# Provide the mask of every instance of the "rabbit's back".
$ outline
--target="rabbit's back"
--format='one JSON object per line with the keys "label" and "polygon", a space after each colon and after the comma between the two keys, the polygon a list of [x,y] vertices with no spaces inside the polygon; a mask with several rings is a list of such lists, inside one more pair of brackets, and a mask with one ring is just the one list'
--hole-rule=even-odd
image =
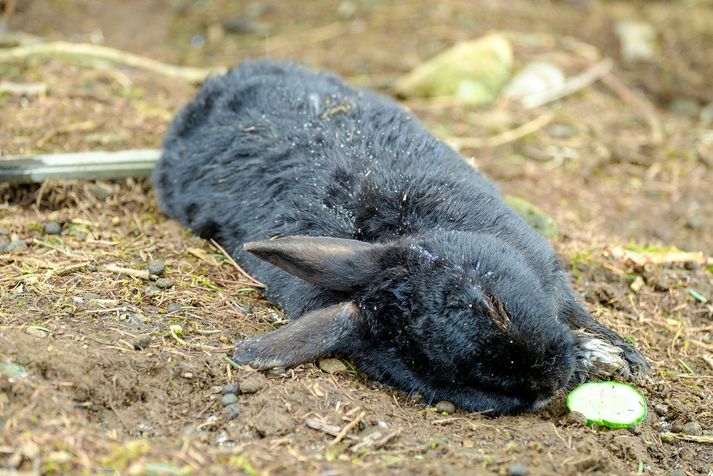
{"label": "rabbit's back", "polygon": [[169,131],[154,178],[163,208],[200,236],[215,238],[234,256],[239,258],[261,280],[281,279],[284,275],[243,251],[242,243],[276,236],[305,235],[355,239],[368,242],[381,242],[437,230],[465,231],[496,235],[512,244],[544,277],[550,274],[554,257],[546,243],[503,204],[494,186],[460,158],[452,149],[425,130],[415,118],[390,99],[349,87],[332,75],[312,72],[290,63],[245,62],[225,75],[210,78],[195,99],[178,114]]}

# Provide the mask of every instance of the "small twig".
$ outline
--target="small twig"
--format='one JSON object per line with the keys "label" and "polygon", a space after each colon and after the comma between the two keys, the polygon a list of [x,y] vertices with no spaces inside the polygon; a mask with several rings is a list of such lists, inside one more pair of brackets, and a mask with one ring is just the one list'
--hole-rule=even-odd
{"label": "small twig", "polygon": [[81,131],[88,131],[96,128],[97,124],[96,122],[89,120],[60,126],[49,130],[37,141],[36,146],[41,149],[50,139],[57,135]]}
{"label": "small twig", "polygon": [[48,270],[45,274],[46,277],[57,276],[61,276],[77,271],[83,270],[91,266],[92,263],[88,262],[80,263],[59,267]]}
{"label": "small twig", "polygon": [[121,267],[113,264],[105,265],[105,270],[115,273],[122,274],[134,277],[145,280],[150,280],[150,275],[148,270],[139,270]]}
{"label": "small twig", "polygon": [[241,267],[238,264],[227,252],[223,247],[214,240],[210,238],[210,241],[226,258],[239,273],[250,281],[254,287],[265,288],[264,284],[254,278],[249,274]]}
{"label": "small twig", "polygon": [[348,449],[352,452],[357,452],[366,448],[374,450],[378,449],[382,447],[392,439],[398,435],[399,435],[401,430],[399,429],[382,436],[381,432],[375,432],[369,435],[360,442],[355,444]]}
{"label": "small twig", "polygon": [[599,79],[608,87],[625,103],[637,110],[651,130],[651,139],[653,144],[658,145],[663,141],[663,127],[654,107],[642,96],[634,92],[623,82],[610,71],[605,74]]}
{"label": "small twig", "polygon": [[225,361],[231,366],[238,370],[241,370],[241,366],[236,362],[225,354],[223,354],[222,353],[221,358]]}
{"label": "small twig", "polygon": [[518,127],[490,137],[482,138],[477,138],[457,137],[447,138],[446,141],[457,149],[470,148],[476,148],[497,147],[515,141],[533,133],[549,124],[553,120],[554,116],[551,112],[546,112],[533,120]]}
{"label": "small twig", "polygon": [[57,42],[35,44],[10,48],[0,51],[0,62],[14,61],[39,56],[67,56],[106,61],[138,69],[142,69],[173,78],[182,79],[192,83],[199,83],[212,73],[224,72],[224,69],[207,69],[177,66],[164,63],[142,56],[112,48],[84,43]]}
{"label": "small twig", "polygon": [[277,50],[287,47],[292,47],[300,45],[304,48],[305,43],[315,44],[321,42],[327,41],[343,33],[344,27],[343,22],[335,22],[326,25],[311,29],[304,30],[292,35],[285,35],[278,37],[266,38],[265,53],[267,55]]}
{"label": "small twig", "polygon": [[677,439],[687,441],[691,441],[699,443],[706,443],[713,444],[713,436],[707,435],[702,435],[698,436],[679,433],[664,432],[661,435],[662,440],[669,440]]}
{"label": "small twig", "polygon": [[306,419],[305,423],[308,427],[325,433],[332,436],[337,436],[341,430],[339,426],[330,424],[320,418],[312,417]]}
{"label": "small twig", "polygon": [[362,419],[366,416],[366,412],[362,411],[360,414],[344,427],[336,436],[333,441],[329,443],[329,446],[333,446],[339,443],[347,434],[351,430],[359,424]]}
{"label": "small twig", "polygon": [[528,109],[538,107],[562,98],[581,90],[592,84],[610,72],[613,66],[613,62],[610,58],[606,58],[582,73],[568,80],[560,87],[535,95],[530,95],[522,100],[523,106]]}

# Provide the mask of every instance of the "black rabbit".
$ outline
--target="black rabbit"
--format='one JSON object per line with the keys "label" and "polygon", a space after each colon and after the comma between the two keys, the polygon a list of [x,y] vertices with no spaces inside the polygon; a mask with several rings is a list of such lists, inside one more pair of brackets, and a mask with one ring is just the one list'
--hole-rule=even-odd
{"label": "black rabbit", "polygon": [[201,237],[212,237],[267,286],[266,294],[293,322],[277,330],[237,344],[234,360],[258,368],[298,365],[332,353],[350,358],[370,377],[409,392],[420,392],[427,401],[448,400],[467,410],[513,413],[541,408],[559,389],[595,374],[641,377],[648,368],[644,358],[615,332],[595,321],[576,300],[566,275],[550,245],[503,203],[495,187],[395,102],[370,92],[351,88],[332,75],[312,72],[290,63],[246,62],[222,76],[209,78],[196,98],[177,115],[165,139],[164,154],[153,175],[162,207]]}

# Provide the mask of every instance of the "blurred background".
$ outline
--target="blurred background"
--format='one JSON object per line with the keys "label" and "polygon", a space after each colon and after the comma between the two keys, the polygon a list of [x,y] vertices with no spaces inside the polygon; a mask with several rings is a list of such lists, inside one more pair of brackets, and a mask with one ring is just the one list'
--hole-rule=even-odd
{"label": "blurred background", "polygon": [[[338,73],[354,84],[396,95],[399,78],[453,46],[495,33],[506,42],[503,64],[488,65],[490,50],[455,60],[458,65],[486,63],[486,81],[493,81],[491,97],[449,101],[431,100],[418,92],[404,101],[436,134],[448,140],[501,184],[504,190],[527,198],[553,216],[567,234],[595,230],[621,239],[673,245],[686,249],[713,249],[713,203],[709,187],[713,162],[713,87],[713,56],[709,52],[713,34],[713,8],[710,1],[605,1],[601,0],[539,1],[413,1],[340,0],[326,1],[131,0],[116,2],[80,0],[1,0],[3,48],[60,40],[106,46],[176,65],[221,68],[261,56],[293,60]],[[4,156],[51,151],[114,150],[132,147],[159,147],[162,134],[175,109],[190,98],[196,85],[113,65],[90,56],[56,59],[32,55],[21,61],[2,61],[0,74],[5,81],[39,83],[45,94],[5,93],[0,99],[3,126],[0,132],[0,151]],[[607,57],[615,62],[602,83],[597,76],[568,97],[533,109],[502,98],[512,78],[533,62],[545,67],[534,71],[534,89],[578,76]],[[516,138],[497,136],[515,128]]]}

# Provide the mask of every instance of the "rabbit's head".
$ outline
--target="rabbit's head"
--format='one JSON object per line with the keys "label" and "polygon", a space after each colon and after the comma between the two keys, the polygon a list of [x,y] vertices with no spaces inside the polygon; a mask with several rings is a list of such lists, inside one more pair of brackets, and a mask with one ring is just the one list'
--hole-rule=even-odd
{"label": "rabbit's head", "polygon": [[371,244],[353,240],[318,237],[292,237],[247,244],[246,249],[296,276],[345,296],[342,303],[307,313],[279,330],[241,342],[236,349],[235,360],[260,368],[295,365],[313,360],[327,353],[335,353],[353,358],[360,368],[375,379],[409,392],[420,393],[429,401],[448,400],[465,409],[499,414],[533,410],[543,405],[572,378],[575,364],[573,337],[567,326],[559,320],[557,296],[549,295],[516,249],[493,237],[454,232],[444,232],[421,238],[406,238],[385,244]]}

